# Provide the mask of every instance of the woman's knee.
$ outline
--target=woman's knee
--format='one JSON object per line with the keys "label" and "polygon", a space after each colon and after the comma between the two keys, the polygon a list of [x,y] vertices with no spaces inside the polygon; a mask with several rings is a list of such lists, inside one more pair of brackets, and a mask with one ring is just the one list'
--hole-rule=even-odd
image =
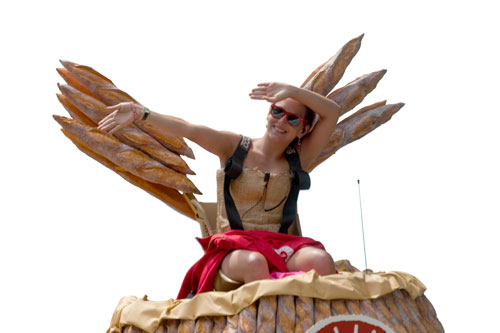
{"label": "woman's knee", "polygon": [[319,250],[321,251],[315,255],[312,260],[313,260],[313,264],[316,271],[321,275],[327,275],[336,273],[336,271],[335,264],[333,259],[329,253],[323,250]]}
{"label": "woman's knee", "polygon": [[256,280],[267,278],[269,277],[269,271],[266,258],[260,253],[246,250],[235,250],[226,256],[223,261],[221,267],[224,274],[234,280],[247,283]]}
{"label": "woman's knee", "polygon": [[312,247],[307,247],[301,249],[294,254],[287,264],[289,270],[294,271],[308,271],[314,269],[318,274],[323,275],[328,275],[336,273],[335,265],[333,259],[329,253],[321,249],[316,248]]}

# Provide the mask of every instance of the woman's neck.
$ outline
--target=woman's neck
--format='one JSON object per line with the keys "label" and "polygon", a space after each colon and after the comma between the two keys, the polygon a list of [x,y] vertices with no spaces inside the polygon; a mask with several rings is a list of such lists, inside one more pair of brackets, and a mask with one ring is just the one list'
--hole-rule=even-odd
{"label": "woman's neck", "polygon": [[252,144],[253,144],[255,151],[261,154],[266,157],[266,159],[273,161],[278,161],[283,159],[284,153],[289,144],[272,140],[271,140],[266,136],[258,139],[253,140]]}

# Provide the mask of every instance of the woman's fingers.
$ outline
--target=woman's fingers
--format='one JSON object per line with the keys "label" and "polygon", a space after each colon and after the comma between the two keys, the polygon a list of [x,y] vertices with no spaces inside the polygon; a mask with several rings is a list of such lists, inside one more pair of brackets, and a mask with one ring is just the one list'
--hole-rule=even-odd
{"label": "woman's fingers", "polygon": [[273,97],[268,96],[264,95],[259,95],[249,94],[252,99],[261,100],[265,100],[269,102],[275,102],[276,99]]}
{"label": "woman's fingers", "polygon": [[107,110],[109,111],[113,111],[120,110],[121,104],[120,102],[119,104],[118,104],[111,106],[106,107]]}
{"label": "woman's fingers", "polygon": [[101,120],[98,125],[99,125],[98,128],[99,128],[108,124],[114,121],[114,112],[113,114],[109,115]]}
{"label": "woman's fingers", "polygon": [[250,95],[250,97],[257,99],[262,99],[266,97],[268,95],[264,92],[260,92],[258,91],[256,92],[252,91],[249,95]]}
{"label": "woman's fingers", "polygon": [[263,96],[270,95],[266,92],[253,92],[253,91],[249,94],[257,96]]}
{"label": "woman's fingers", "polygon": [[107,124],[108,123],[113,119],[109,117],[105,117],[107,118],[103,118],[100,122],[99,120],[98,127],[100,127]]}
{"label": "woman's fingers", "polygon": [[256,95],[265,95],[268,93],[264,91],[252,91],[251,94]]}
{"label": "woman's fingers", "polygon": [[109,121],[111,122],[107,122],[98,126],[97,129],[104,131],[108,131],[109,129],[114,127],[117,124],[113,121]]}
{"label": "woman's fingers", "polygon": [[100,120],[98,124],[101,124],[106,122],[109,121],[109,120],[114,118],[114,115],[119,111],[114,111],[114,112],[108,115],[102,119]]}
{"label": "woman's fingers", "polygon": [[98,129],[109,133],[110,134],[112,134],[123,127],[124,126],[119,124],[115,121],[110,121],[112,122],[106,122],[108,123],[99,126]]}
{"label": "woman's fingers", "polygon": [[271,83],[272,82],[262,82],[264,83],[259,83],[256,88],[252,89],[252,92],[249,94],[252,99],[266,100],[267,101],[272,102],[276,100],[275,95],[276,91],[272,88]]}

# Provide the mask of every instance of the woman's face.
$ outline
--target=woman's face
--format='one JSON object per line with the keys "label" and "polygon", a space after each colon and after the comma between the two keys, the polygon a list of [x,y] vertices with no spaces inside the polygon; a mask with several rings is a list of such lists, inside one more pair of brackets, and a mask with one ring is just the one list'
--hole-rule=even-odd
{"label": "woman's face", "polygon": [[[292,126],[288,121],[288,116],[286,115],[278,119],[273,117],[269,111],[267,118],[267,133],[271,139],[282,140],[286,141],[289,143],[293,141],[297,137],[302,137],[306,132],[309,127],[305,125],[303,121],[297,126]],[[303,118],[306,116],[306,107],[301,103],[291,98],[288,98],[274,104],[288,112]]]}

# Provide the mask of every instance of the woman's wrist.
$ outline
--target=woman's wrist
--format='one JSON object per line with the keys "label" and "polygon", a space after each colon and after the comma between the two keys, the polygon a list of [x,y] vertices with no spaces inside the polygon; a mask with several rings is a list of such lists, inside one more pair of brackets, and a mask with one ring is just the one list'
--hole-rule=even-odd
{"label": "woman's wrist", "polygon": [[143,110],[142,115],[140,119],[142,120],[140,121],[146,121],[146,120],[149,116],[151,111],[146,107],[143,107]]}
{"label": "woman's wrist", "polygon": [[137,105],[137,103],[135,106],[136,114],[134,114],[134,118],[133,122],[135,123],[139,123],[145,121],[149,116],[151,111],[148,108],[141,105]]}
{"label": "woman's wrist", "polygon": [[289,97],[294,99],[302,103],[303,96],[302,92],[303,88],[298,87],[291,85],[289,87],[289,92],[290,96]]}
{"label": "woman's wrist", "polygon": [[133,122],[136,122],[138,118],[137,108],[136,107],[134,103],[133,102],[129,102],[130,109],[132,113],[133,117]]}

